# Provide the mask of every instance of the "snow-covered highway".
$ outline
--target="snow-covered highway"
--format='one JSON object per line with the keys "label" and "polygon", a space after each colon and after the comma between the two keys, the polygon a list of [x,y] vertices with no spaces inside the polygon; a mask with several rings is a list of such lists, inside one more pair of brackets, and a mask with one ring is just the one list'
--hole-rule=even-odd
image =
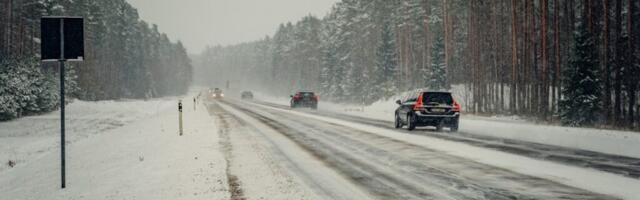
{"label": "snow-covered highway", "polygon": [[[227,113],[243,127],[253,127],[253,132],[260,132],[271,144],[266,150],[295,166],[297,170],[285,170],[293,177],[301,177],[297,183],[321,198],[360,199],[352,195],[360,196],[364,193],[368,198],[381,199],[612,199],[618,198],[633,199],[635,194],[632,188],[640,186],[637,179],[628,174],[604,172],[562,161],[542,160],[525,152],[511,151],[503,146],[530,147],[529,152],[564,152],[562,147],[546,149],[551,146],[533,146],[529,143],[523,142],[512,144],[508,141],[492,141],[485,138],[474,138],[464,134],[456,136],[443,136],[437,133],[413,134],[388,128],[384,125],[376,126],[375,120],[358,119],[324,111],[292,110],[278,105],[261,102],[216,101],[210,104],[208,108]],[[339,174],[338,178],[333,178],[327,182],[326,176],[318,175],[319,171],[332,170]],[[344,192],[345,188],[358,188],[361,192]],[[603,156],[604,161],[594,157],[593,162],[608,162],[609,157]],[[627,170],[632,172],[639,169],[629,165]],[[281,142],[294,143],[286,146],[277,145]],[[293,150],[296,155],[307,154],[304,156],[288,156]],[[309,166],[309,162],[314,162],[315,166]],[[313,161],[308,161],[310,155]]]}

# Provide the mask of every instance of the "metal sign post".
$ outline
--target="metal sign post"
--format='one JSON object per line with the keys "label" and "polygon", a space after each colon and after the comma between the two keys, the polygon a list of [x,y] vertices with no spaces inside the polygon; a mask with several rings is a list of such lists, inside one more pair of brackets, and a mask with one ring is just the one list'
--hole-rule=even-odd
{"label": "metal sign post", "polygon": [[66,187],[65,164],[65,90],[64,92],[65,87],[64,83],[65,77],[65,68],[64,66],[65,62],[64,60],[60,60],[60,95],[61,101],[60,105],[61,111],[60,109],[61,119],[61,139],[60,143],[61,149],[61,188],[65,188]]}
{"label": "metal sign post", "polygon": [[[60,91],[60,112],[61,138],[60,142],[61,152],[61,188],[66,188],[66,184],[65,133],[65,65],[66,60],[82,61],[84,56],[84,33],[83,18],[79,17],[43,17],[41,20],[41,61],[59,61]],[[65,28],[67,32],[65,35]]]}

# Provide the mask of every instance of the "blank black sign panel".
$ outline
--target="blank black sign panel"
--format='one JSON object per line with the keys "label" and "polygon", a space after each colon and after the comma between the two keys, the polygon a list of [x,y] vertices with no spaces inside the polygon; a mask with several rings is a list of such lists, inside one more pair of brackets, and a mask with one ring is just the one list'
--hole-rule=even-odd
{"label": "blank black sign panel", "polygon": [[82,60],[84,56],[84,39],[83,18],[64,18],[64,54],[65,52],[64,58],[68,60]]}
{"label": "blank black sign panel", "polygon": [[57,60],[61,59],[61,36],[60,29],[61,18],[41,18],[41,54],[42,60]]}
{"label": "blank black sign panel", "polygon": [[[41,19],[41,50],[42,60],[82,60],[84,56],[84,32],[83,19],[75,17],[45,17]],[[64,55],[61,55],[62,48],[61,47],[61,38],[64,37]],[[64,33],[61,33],[61,23],[63,23]]]}

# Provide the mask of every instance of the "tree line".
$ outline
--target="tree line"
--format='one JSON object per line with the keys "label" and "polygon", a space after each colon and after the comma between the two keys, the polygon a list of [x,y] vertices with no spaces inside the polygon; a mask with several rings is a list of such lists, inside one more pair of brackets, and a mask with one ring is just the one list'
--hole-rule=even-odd
{"label": "tree line", "polygon": [[80,16],[84,18],[85,34],[85,61],[67,64],[67,95],[84,100],[103,100],[125,98],[147,98],[183,94],[191,83],[193,69],[190,60],[182,43],[170,41],[166,34],[160,32],[155,24],[151,25],[140,19],[137,10],[124,0],[1,0],[0,5],[0,102],[0,120],[6,120],[21,116],[50,111],[58,106],[57,83],[58,63],[40,63],[40,17],[45,16]]}
{"label": "tree line", "polygon": [[466,111],[478,114],[512,114],[576,126],[595,126],[637,128],[640,121],[638,95],[640,78],[638,27],[640,2],[631,0],[480,0],[476,1],[458,0],[343,0],[334,5],[328,15],[322,18],[308,16],[295,23],[282,23],[275,34],[256,41],[236,45],[211,47],[203,52],[200,74],[232,79],[251,87],[280,95],[303,89],[319,91],[324,98],[338,102],[369,103],[415,89],[451,90],[460,98]]}

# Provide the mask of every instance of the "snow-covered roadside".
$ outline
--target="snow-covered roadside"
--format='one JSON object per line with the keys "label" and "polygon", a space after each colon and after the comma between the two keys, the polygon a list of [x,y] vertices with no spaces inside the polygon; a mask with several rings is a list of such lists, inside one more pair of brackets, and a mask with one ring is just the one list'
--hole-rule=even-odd
{"label": "snow-covered roadside", "polygon": [[[67,144],[72,144],[76,142],[110,130],[156,114],[169,107],[173,107],[177,98],[169,98],[155,99],[147,101],[137,100],[111,101],[106,101],[90,102],[77,100],[67,106],[66,111],[66,136]],[[3,163],[0,166],[0,173],[10,167],[6,164],[10,160],[16,163],[17,167],[26,163],[44,154],[58,149],[60,137],[60,130],[59,111],[55,111],[44,115],[27,117],[6,122],[0,123],[0,161]]]}
{"label": "snow-covered roadside", "polygon": [[493,150],[471,146],[471,145],[434,138],[408,134],[400,134],[395,131],[327,117],[255,104],[255,105],[268,109],[276,110],[280,112],[307,117],[323,121],[351,127],[371,133],[409,143],[441,151],[451,155],[469,159],[482,163],[502,168],[511,170],[518,173],[542,178],[583,189],[626,199],[637,199],[639,195],[637,188],[640,188],[640,182],[636,179],[624,177],[613,174],[578,167],[568,166],[551,162],[538,160]]}
{"label": "snow-covered roadside", "polygon": [[[587,128],[578,128],[536,124],[522,120],[511,118],[504,118],[471,116],[463,114],[461,120],[460,131],[472,134],[481,135],[532,142],[600,152],[609,154],[626,156],[640,158],[640,133],[627,131],[622,131]],[[319,109],[334,112],[375,119],[388,121],[392,123],[394,112],[397,106],[392,98],[391,100],[377,102],[369,106],[364,107],[356,105],[349,105],[339,104],[323,101],[319,102]],[[260,96],[260,100],[284,105],[288,105],[288,100],[283,98],[267,97]]]}
{"label": "snow-covered roadside", "polygon": [[[12,199],[229,199],[224,157],[221,153],[214,122],[203,105],[194,113],[192,103],[187,100],[184,104],[184,136],[178,136],[178,125],[177,100],[160,100],[160,102],[98,102],[103,104],[94,114],[96,119],[127,120],[127,116],[122,113],[110,115],[111,111],[115,113],[132,109],[139,109],[146,112],[137,116],[139,120],[117,128],[104,131],[97,125],[87,125],[85,129],[68,131],[69,135],[85,133],[89,137],[67,145],[67,189],[59,190],[60,184],[59,152],[56,145],[46,152],[30,161],[18,166],[0,172],[0,190],[1,198]],[[9,141],[2,137],[3,143],[22,142],[28,144],[27,140],[38,140],[38,138],[29,138],[35,127],[20,131],[27,135],[18,135],[25,139]],[[54,127],[54,132],[44,134],[50,134],[52,144],[58,135]],[[85,108],[76,108],[79,113],[95,107],[87,104]],[[56,121],[53,113],[42,118],[49,117],[51,121]],[[74,109],[72,104],[69,117],[73,118]],[[76,127],[84,122],[78,120]],[[70,120],[70,128],[75,124]]]}

